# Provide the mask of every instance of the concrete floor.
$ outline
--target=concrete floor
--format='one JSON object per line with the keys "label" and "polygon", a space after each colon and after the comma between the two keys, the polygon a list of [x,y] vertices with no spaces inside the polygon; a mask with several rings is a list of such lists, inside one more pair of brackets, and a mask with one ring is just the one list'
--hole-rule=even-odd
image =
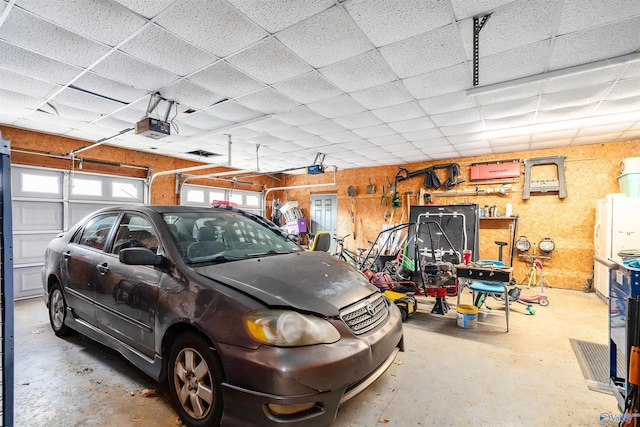
{"label": "concrete floor", "polygon": [[[546,307],[535,306],[537,315],[527,315],[523,306],[514,305],[511,314],[511,332],[505,333],[503,312],[496,301],[490,301],[491,313],[483,317],[476,329],[462,329],[456,326],[454,307],[446,316],[429,314],[433,301],[424,300],[416,314],[404,324],[407,351],[401,354],[386,374],[364,392],[340,408],[334,427],[387,426],[549,426],[600,426],[599,415],[604,412],[619,414],[615,398],[611,395],[589,390],[571,346],[569,338],[607,344],[607,305],[594,294],[548,288],[550,305]],[[55,337],[49,325],[46,309],[41,298],[15,302],[15,425],[20,426],[59,426],[82,425],[119,426],[177,426],[176,414],[171,405],[167,389],[147,377],[114,352],[79,335],[63,339]],[[156,394],[146,397],[140,393],[145,389],[155,390]],[[470,302],[470,294],[464,293],[462,302]],[[534,290],[524,289],[524,293],[533,294]]]}

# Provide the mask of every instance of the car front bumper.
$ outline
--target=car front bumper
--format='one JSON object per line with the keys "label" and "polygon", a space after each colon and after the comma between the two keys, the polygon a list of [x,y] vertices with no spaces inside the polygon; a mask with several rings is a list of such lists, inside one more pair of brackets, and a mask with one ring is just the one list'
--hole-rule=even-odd
{"label": "car front bumper", "polygon": [[[256,351],[230,346],[218,346],[227,379],[223,384],[224,411],[222,426],[242,426],[251,425],[272,426],[285,424],[289,426],[328,426],[334,421],[339,406],[365,389],[385,372],[394,361],[398,352],[403,349],[403,333],[399,310],[391,309],[388,321],[376,331],[366,336],[343,339],[333,344],[294,348],[282,348],[263,346]],[[287,406],[314,403],[313,407],[307,410],[287,415],[278,414],[271,410],[269,405]]]}

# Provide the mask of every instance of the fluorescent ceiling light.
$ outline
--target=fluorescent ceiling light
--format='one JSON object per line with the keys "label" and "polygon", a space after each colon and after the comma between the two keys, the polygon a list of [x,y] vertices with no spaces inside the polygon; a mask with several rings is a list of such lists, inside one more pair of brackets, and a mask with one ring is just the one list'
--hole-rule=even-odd
{"label": "fluorescent ceiling light", "polygon": [[482,139],[490,140],[516,136],[520,136],[558,131],[567,130],[577,130],[586,126],[595,126],[626,122],[638,121],[638,115],[636,111],[630,113],[626,113],[596,116],[562,121],[551,122],[508,128],[488,130],[481,133]]}
{"label": "fluorescent ceiling light", "polygon": [[543,82],[565,77],[581,74],[589,72],[637,62],[640,62],[640,53],[634,53],[581,65],[575,66],[534,75],[495,84],[477,87],[470,89],[466,91],[467,96],[476,96],[514,88],[526,85]]}

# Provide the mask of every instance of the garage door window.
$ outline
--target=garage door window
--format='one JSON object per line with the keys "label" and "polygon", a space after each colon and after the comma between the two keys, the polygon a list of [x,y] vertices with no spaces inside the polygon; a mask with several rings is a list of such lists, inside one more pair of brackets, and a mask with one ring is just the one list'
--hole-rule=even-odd
{"label": "garage door window", "polygon": [[98,180],[93,180],[73,178],[71,192],[72,194],[78,196],[102,196],[102,182]]}
{"label": "garage door window", "polygon": [[235,204],[238,208],[260,215],[262,212],[262,193],[258,192],[241,190],[233,190],[211,187],[200,186],[185,184],[182,188],[180,196],[180,201],[181,205],[194,206],[209,206],[215,201],[230,202]]}
{"label": "garage door window", "polygon": [[133,184],[120,182],[112,182],[112,194],[114,198],[120,198],[139,199],[138,190]]}
{"label": "garage door window", "polygon": [[246,196],[245,205],[249,207],[259,208],[261,205],[261,199],[260,197],[255,195],[247,194]]}
{"label": "garage door window", "polygon": [[209,191],[209,203],[214,203],[212,202],[217,201],[226,200],[226,193],[223,191]]}
{"label": "garage door window", "polygon": [[190,190],[187,194],[187,202],[194,203],[204,203],[204,193],[203,191],[195,190]]}
{"label": "garage door window", "polygon": [[61,184],[59,176],[42,175],[38,174],[22,173],[20,176],[21,188],[21,192],[31,193],[61,194]]}

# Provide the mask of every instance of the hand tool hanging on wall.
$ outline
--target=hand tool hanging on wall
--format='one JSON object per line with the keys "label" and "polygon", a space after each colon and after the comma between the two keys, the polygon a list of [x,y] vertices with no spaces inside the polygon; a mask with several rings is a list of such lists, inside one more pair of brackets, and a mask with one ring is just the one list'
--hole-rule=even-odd
{"label": "hand tool hanging on wall", "polygon": [[369,179],[369,185],[367,187],[367,193],[370,194],[375,194],[375,185],[372,184],[371,179],[370,177]]}
{"label": "hand tool hanging on wall", "polygon": [[426,192],[427,191],[423,188],[419,189],[418,205],[423,206],[432,203],[432,199],[431,194]]}
{"label": "hand tool hanging on wall", "polygon": [[462,196],[479,195],[490,194],[507,195],[511,193],[512,189],[511,184],[505,184],[499,187],[481,189],[477,188],[477,186],[475,190],[465,190],[449,192],[438,192],[432,194],[435,196]]}
{"label": "hand tool hanging on wall", "polygon": [[388,206],[387,196],[384,190],[384,184],[382,187],[382,193],[380,201],[380,206]]}
{"label": "hand tool hanging on wall", "polygon": [[401,203],[400,193],[396,191],[393,196],[392,199],[392,207],[397,208],[397,207],[401,207],[402,204]]}
{"label": "hand tool hanging on wall", "polygon": [[389,208],[389,203],[387,194],[385,192],[384,184],[382,187],[382,193],[380,201],[380,206],[385,206],[384,218],[385,222],[389,217],[390,215]]}
{"label": "hand tool hanging on wall", "polygon": [[349,186],[348,189],[348,194],[351,198],[350,226],[351,230],[351,234],[353,235],[354,239],[356,238],[355,225],[355,202],[356,190],[354,186]]}
{"label": "hand tool hanging on wall", "polygon": [[448,164],[434,165],[434,166],[410,172],[405,168],[400,168],[400,170],[396,176],[396,183],[405,180],[421,175],[425,175],[423,186],[427,188],[439,189],[442,184],[435,171],[439,169],[449,169],[449,176],[447,180],[444,184],[445,189],[449,190],[466,181],[462,179],[458,179],[461,175],[459,163],[450,163]]}
{"label": "hand tool hanging on wall", "polygon": [[392,184],[388,176],[386,177],[388,184],[388,192],[390,193],[394,193],[395,191],[396,186],[394,182],[394,184]]}

